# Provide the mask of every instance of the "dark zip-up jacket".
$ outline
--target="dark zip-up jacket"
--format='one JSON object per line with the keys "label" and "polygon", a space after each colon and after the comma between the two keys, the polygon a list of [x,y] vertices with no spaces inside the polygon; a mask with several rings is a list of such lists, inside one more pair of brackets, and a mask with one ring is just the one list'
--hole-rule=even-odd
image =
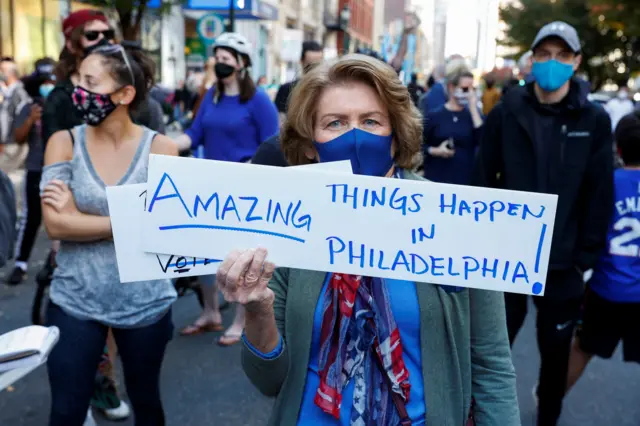
{"label": "dark zip-up jacket", "polygon": [[46,99],[43,110],[42,119],[42,132],[43,148],[45,148],[48,140],[55,132],[62,130],[69,130],[76,126],[83,124],[83,119],[77,111],[73,104],[72,97],[74,86],[70,80],[66,80],[58,83]]}
{"label": "dark zip-up jacket", "polygon": [[541,105],[534,94],[533,83],[511,89],[488,116],[484,124],[484,131],[474,173],[474,184],[478,186],[542,193],[558,194],[558,203],[550,259],[550,271],[576,271],[575,278],[548,286],[545,294],[552,298],[561,299],[577,297],[583,292],[583,283],[579,273],[593,267],[606,244],[606,238],[613,200],[613,155],[610,118],[604,109],[588,101],[578,82],[573,80],[568,94],[560,103],[553,105]]}

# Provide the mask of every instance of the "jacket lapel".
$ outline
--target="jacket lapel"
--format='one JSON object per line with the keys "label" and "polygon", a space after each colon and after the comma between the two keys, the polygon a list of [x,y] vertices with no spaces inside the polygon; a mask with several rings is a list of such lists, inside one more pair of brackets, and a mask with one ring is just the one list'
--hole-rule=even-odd
{"label": "jacket lapel", "polygon": [[[416,287],[420,309],[420,339],[422,360],[423,384],[425,396],[426,412],[426,424],[444,426],[458,426],[463,424],[465,413],[459,413],[459,417],[452,418],[450,407],[464,406],[463,387],[461,376],[455,374],[459,369],[452,368],[452,363],[459,363],[453,324],[457,324],[459,315],[452,311],[452,304],[457,304],[458,297],[445,294],[437,285],[422,283],[416,283]],[[447,401],[438,405],[438,401]]]}

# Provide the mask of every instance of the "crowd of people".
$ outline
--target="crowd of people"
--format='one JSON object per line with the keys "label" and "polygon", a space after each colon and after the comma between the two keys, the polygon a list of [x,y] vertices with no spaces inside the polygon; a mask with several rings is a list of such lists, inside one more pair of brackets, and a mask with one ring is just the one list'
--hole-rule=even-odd
{"label": "crowd of people", "polygon": [[[166,95],[154,96],[154,65],[138,44],[116,41],[116,33],[103,13],[81,9],[63,20],[65,45],[58,62],[45,57],[35,63],[35,72],[22,80],[11,57],[0,61],[0,134],[3,143],[28,144],[23,204],[15,238],[15,263],[6,283],[19,286],[26,278],[30,254],[42,222],[51,240],[51,252],[37,282],[51,287],[45,323],[59,327],[62,336],[47,361],[52,400],[49,426],[94,425],[92,407],[114,421],[134,415],[136,426],[164,426],[160,376],[165,350],[173,335],[171,308],[178,295],[170,279],[120,285],[106,196],[106,187],[146,182],[149,154],[178,155],[200,150],[204,159],[285,167],[349,159],[355,174],[554,194],[559,195],[545,296],[535,298],[537,339],[541,362],[535,391],[538,426],[555,426],[560,418],[564,398],[595,356],[609,358],[622,340],[625,361],[640,363],[640,336],[634,327],[640,307],[640,116],[629,104],[626,89],[606,109],[587,100],[586,82],[577,77],[583,45],[574,27],[559,21],[542,26],[521,66],[522,80],[501,89],[488,79],[481,95],[466,60],[456,54],[435,69],[425,88],[414,75],[407,87],[398,78],[412,26],[407,24],[396,56],[388,64],[375,52],[363,51],[326,62],[320,43],[303,43],[300,76],[270,97],[265,79],[252,80],[251,45],[242,34],[229,32],[217,37],[197,92],[189,82],[181,82],[173,97],[170,115],[163,107]],[[257,248],[228,253],[216,275],[199,277],[204,307],[196,320],[179,333],[184,336],[221,331],[220,346],[242,345],[242,368],[259,391],[275,399],[268,425],[448,425],[515,426],[521,424],[511,349],[527,314],[528,298],[523,295],[344,274],[280,268],[270,262],[267,249]],[[121,399],[114,380],[113,363],[120,356],[130,405]],[[223,328],[219,292],[236,307],[232,324]],[[166,122],[174,122],[186,131],[173,139],[164,135]]]}

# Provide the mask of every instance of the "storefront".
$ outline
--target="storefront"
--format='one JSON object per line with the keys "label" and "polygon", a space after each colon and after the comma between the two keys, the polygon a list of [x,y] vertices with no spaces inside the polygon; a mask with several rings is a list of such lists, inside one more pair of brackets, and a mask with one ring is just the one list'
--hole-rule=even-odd
{"label": "storefront", "polygon": [[[23,71],[30,71],[35,60],[44,57],[51,57],[57,59],[62,47],[61,23],[60,16],[66,16],[69,6],[69,1],[35,0],[31,1],[9,0],[0,0],[0,56],[13,56]],[[76,2],[72,2],[72,7],[76,6]]]}
{"label": "storefront", "polygon": [[[269,60],[268,56],[269,30],[264,24],[265,21],[274,21],[278,19],[278,9],[272,5],[259,0],[235,0],[234,20],[234,30],[247,38],[253,47],[252,60],[252,76],[255,80],[260,76],[267,74]],[[184,8],[185,22],[185,52],[187,56],[187,68],[197,70],[202,68],[206,59],[211,53],[207,51],[205,41],[201,38],[197,28],[199,20],[207,14],[216,13],[227,25],[229,14],[229,0],[190,0]]]}

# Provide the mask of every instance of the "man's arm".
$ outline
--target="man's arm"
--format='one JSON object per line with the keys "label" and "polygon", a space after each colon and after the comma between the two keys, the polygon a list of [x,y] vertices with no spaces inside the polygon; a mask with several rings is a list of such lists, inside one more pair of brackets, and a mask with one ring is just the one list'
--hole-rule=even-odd
{"label": "man's arm", "polygon": [[613,145],[611,129],[611,122],[608,114],[601,110],[596,118],[597,122],[594,137],[594,145],[585,171],[586,173],[581,187],[580,202],[583,214],[578,233],[579,238],[576,265],[583,271],[593,268],[606,244],[606,238],[611,217],[614,200],[613,167]]}
{"label": "man's arm", "polygon": [[503,177],[503,165],[501,141],[502,106],[500,103],[491,111],[485,120],[478,153],[476,160],[472,181],[472,185],[477,186],[495,188],[500,188]]}
{"label": "man's arm", "polygon": [[34,104],[30,103],[23,106],[16,116],[13,124],[14,130],[14,141],[19,144],[24,143],[28,141],[28,136],[33,126],[37,120],[37,116],[32,112],[32,108],[38,106]]}

